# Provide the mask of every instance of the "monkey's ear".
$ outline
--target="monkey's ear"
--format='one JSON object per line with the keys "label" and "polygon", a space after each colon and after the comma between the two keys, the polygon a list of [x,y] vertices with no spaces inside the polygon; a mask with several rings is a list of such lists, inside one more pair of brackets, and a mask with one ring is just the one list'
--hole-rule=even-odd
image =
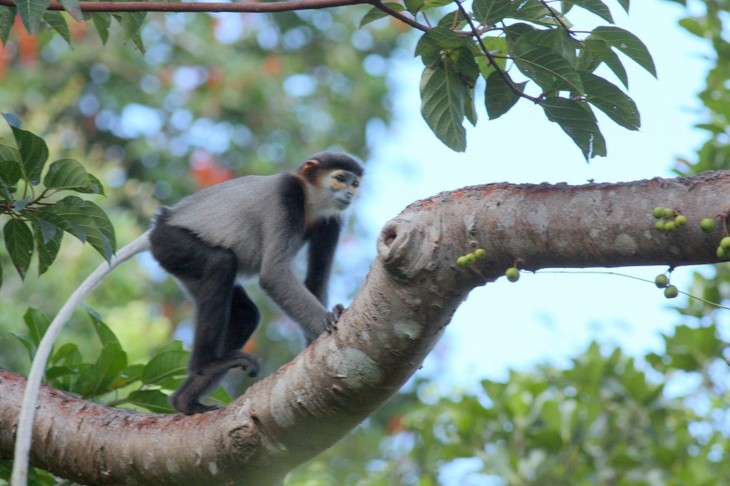
{"label": "monkey's ear", "polygon": [[315,182],[317,174],[320,168],[320,162],[315,159],[310,159],[303,163],[300,167],[298,171],[301,176],[310,181]]}

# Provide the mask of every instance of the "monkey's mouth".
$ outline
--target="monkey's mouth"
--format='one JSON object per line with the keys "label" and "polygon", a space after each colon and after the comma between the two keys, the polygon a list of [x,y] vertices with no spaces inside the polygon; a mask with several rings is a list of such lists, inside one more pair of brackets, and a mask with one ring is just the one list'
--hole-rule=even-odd
{"label": "monkey's mouth", "polygon": [[348,199],[339,198],[335,199],[336,203],[340,206],[341,209],[345,209],[346,208],[350,205],[351,202],[352,201]]}

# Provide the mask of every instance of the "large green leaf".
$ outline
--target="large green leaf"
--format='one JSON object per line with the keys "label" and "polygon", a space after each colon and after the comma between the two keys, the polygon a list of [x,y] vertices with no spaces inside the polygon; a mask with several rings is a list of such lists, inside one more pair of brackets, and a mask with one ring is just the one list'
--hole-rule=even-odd
{"label": "large green leaf", "polygon": [[169,403],[169,398],[161,390],[137,390],[130,393],[125,401],[136,406],[144,408],[155,413],[173,413],[175,411]]}
{"label": "large green leaf", "polygon": [[28,330],[28,336],[30,340],[36,348],[39,345],[42,338],[45,334],[50,324],[50,320],[48,316],[40,310],[33,308],[28,308],[24,314],[23,319]]}
{"label": "large green leaf", "polygon": [[36,249],[38,253],[38,270],[40,275],[46,272],[50,266],[55,260],[59,252],[63,236],[63,232],[43,221],[34,221],[33,230],[36,245]]}
{"label": "large green leaf", "polygon": [[6,44],[12,29],[13,23],[16,13],[16,8],[4,6],[0,6],[0,42],[3,46]]}
{"label": "large green leaf", "polygon": [[[509,83],[514,83],[506,72],[500,73],[493,71],[486,80],[485,97],[485,103],[488,116],[490,120],[498,118],[504,114],[512,108],[520,98],[513,90]],[[523,90],[527,82],[523,82],[515,85],[519,90]]]}
{"label": "large green leaf", "polygon": [[67,22],[61,12],[55,11],[48,11],[43,15],[43,20],[49,24],[70,46],[71,43],[71,37]]}
{"label": "large green leaf", "polygon": [[54,205],[46,208],[41,212],[40,217],[59,225],[66,231],[75,236],[83,242],[88,242],[109,262],[116,248],[116,241],[113,227],[107,216],[101,208],[92,202],[81,199],[75,196],[68,196]]}
{"label": "large green leaf", "polygon": [[456,49],[467,45],[467,39],[463,36],[459,35],[447,27],[435,27],[424,33],[419,40],[416,46],[414,55],[421,56],[424,65],[429,66],[440,61],[442,51]]}
{"label": "large green leaf", "polygon": [[84,16],[80,8],[80,4],[79,0],[60,0],[60,2],[64,8],[64,10],[70,14],[72,18],[78,21],[84,21]]}
{"label": "large green leaf", "polygon": [[82,193],[86,193],[103,194],[103,188],[97,178],[88,173],[82,164],[73,159],[63,159],[55,161],[51,165],[43,180],[43,184],[49,189],[70,190]]}
{"label": "large green leaf", "polygon": [[15,186],[22,176],[22,169],[20,164],[14,160],[1,160],[2,156],[0,154],[0,182],[6,186],[9,187]]}
{"label": "large green leaf", "polygon": [[515,63],[522,73],[534,81],[544,90],[565,89],[582,93],[583,89],[579,73],[567,59],[551,47],[531,42],[528,36],[519,36],[515,41],[510,43],[510,52]]}
{"label": "large green leaf", "polygon": [[576,5],[585,9],[611,23],[614,23],[611,13],[608,7],[605,3],[600,0],[571,0],[568,2],[562,2],[571,4]]}
{"label": "large green leaf", "polygon": [[473,5],[473,13],[475,18],[483,25],[493,25],[500,22],[512,12],[513,6],[510,2],[503,0],[474,0]]}
{"label": "large green leaf", "polygon": [[99,313],[90,307],[85,306],[88,315],[103,346],[113,343],[121,344],[116,336],[110,328],[103,322]]}
{"label": "large green leaf", "polygon": [[33,252],[33,235],[30,229],[26,223],[17,219],[11,219],[4,225],[4,235],[5,245],[13,263],[21,278],[24,278],[27,272]]}
{"label": "large green leaf", "polygon": [[102,44],[106,44],[108,40],[109,36],[109,31],[111,23],[111,14],[104,12],[94,12],[89,14],[92,20],[102,42]]}
{"label": "large green leaf", "polygon": [[141,377],[141,382],[147,385],[160,384],[174,377],[187,374],[187,364],[190,356],[189,352],[182,350],[169,350],[162,352],[158,352],[149,362],[145,367]]}
{"label": "large green leaf", "polygon": [[18,148],[20,158],[21,166],[24,176],[31,184],[36,185],[40,182],[41,173],[48,158],[48,149],[44,140],[31,132],[21,129],[15,122],[15,117],[4,113],[5,119],[10,123]]}
{"label": "large green leaf", "polygon": [[567,133],[580,149],[587,161],[596,156],[606,156],[605,140],[599,129],[594,115],[586,105],[577,101],[554,97],[540,102],[549,120],[556,123]]}
{"label": "large green leaf", "polygon": [[586,94],[586,100],[590,103],[598,108],[618,124],[630,130],[638,130],[640,127],[640,114],[633,100],[616,86],[604,79],[591,73],[583,73],[581,75]]}
{"label": "large green leaf", "polygon": [[657,76],[656,69],[652,58],[648,50],[642,41],[632,33],[618,27],[612,26],[604,26],[595,28],[591,33],[591,35],[604,41],[626,55],[654,76]]}
{"label": "large green leaf", "polygon": [[[361,28],[366,25],[372,22],[388,16],[388,13],[376,7],[372,7],[363,17],[360,22],[359,27]],[[405,10],[404,6],[398,3],[390,2],[383,2],[383,6],[384,5],[390,8],[395,11],[399,12]]]}
{"label": "large green leaf", "polygon": [[110,384],[120,375],[127,365],[127,356],[118,342],[110,342],[104,346],[97,360],[93,366],[84,367],[78,377],[74,391],[82,396],[86,398],[100,395],[109,391]]}
{"label": "large green leaf", "polygon": [[614,52],[609,44],[602,40],[594,36],[590,36],[584,40],[584,48],[581,52],[581,56],[585,59],[581,59],[581,69],[593,71],[596,66],[588,67],[588,57],[595,57],[599,62],[603,62],[617,77],[621,81],[624,86],[628,88],[628,75],[618,55]]}
{"label": "large green leaf", "polygon": [[420,83],[421,99],[421,114],[437,138],[453,150],[463,152],[466,147],[466,133],[462,123],[465,115],[464,106],[467,96],[467,89],[458,73],[450,63],[437,63],[424,69]]}
{"label": "large green leaf", "polygon": [[28,32],[33,33],[37,32],[44,14],[50,4],[50,0],[15,0],[15,3],[24,25],[28,31]]}

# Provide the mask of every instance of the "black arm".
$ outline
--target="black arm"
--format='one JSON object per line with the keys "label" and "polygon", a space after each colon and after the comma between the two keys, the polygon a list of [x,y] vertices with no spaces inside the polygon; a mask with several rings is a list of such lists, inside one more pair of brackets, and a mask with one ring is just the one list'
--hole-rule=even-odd
{"label": "black arm", "polygon": [[328,284],[333,263],[335,250],[338,242],[341,226],[340,221],[334,217],[320,222],[312,230],[309,245],[309,254],[307,276],[306,274],[305,285],[314,296],[326,307],[327,303],[328,288]]}

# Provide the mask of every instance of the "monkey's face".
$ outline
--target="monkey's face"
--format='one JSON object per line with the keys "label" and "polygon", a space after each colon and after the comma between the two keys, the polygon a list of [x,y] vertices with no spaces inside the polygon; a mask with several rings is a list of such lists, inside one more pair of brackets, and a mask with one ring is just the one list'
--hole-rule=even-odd
{"label": "monkey's face", "polygon": [[332,199],[341,210],[347,208],[357,194],[360,183],[360,177],[353,173],[342,169],[338,169],[330,172],[325,183],[325,187],[328,187],[332,195]]}

